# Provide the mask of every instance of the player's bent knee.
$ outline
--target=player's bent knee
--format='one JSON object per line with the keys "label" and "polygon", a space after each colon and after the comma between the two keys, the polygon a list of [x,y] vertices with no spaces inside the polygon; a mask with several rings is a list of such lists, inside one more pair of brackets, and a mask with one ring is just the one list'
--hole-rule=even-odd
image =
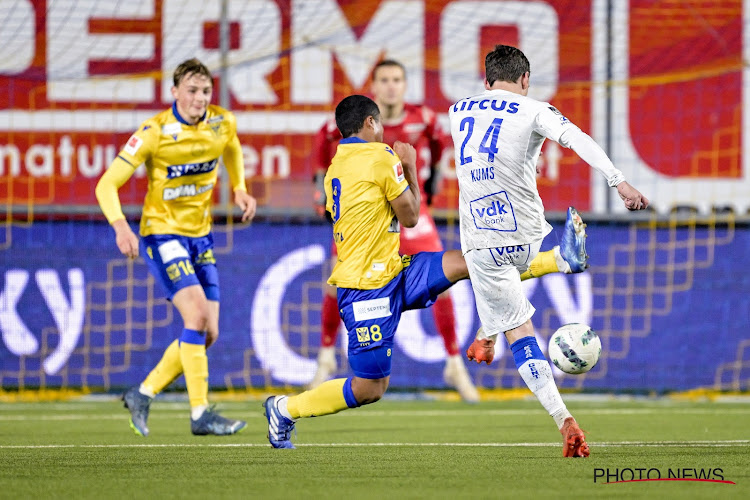
{"label": "player's bent knee", "polygon": [[[183,317],[183,322],[187,328],[195,329],[196,331],[207,332],[210,324],[210,314],[208,308],[204,303],[202,308],[200,304],[196,304],[193,309],[188,308],[182,315]],[[216,336],[218,336],[218,332],[216,332]]]}
{"label": "player's bent knee", "polygon": [[452,282],[456,282],[465,279],[469,278],[468,266],[460,250],[451,250],[445,252],[443,258],[443,270],[446,278]]}
{"label": "player's bent knee", "polygon": [[507,341],[511,344],[516,341],[522,338],[527,337],[534,336],[534,328],[531,319],[530,319],[525,322],[519,326],[513,329],[506,331],[505,334]]}
{"label": "player's bent knee", "polygon": [[380,400],[385,393],[388,387],[389,377],[385,377],[378,379],[368,379],[357,377],[353,377],[352,382],[352,391],[357,401],[360,405],[364,405],[371,404]]}
{"label": "player's bent knee", "polygon": [[218,314],[218,308],[214,314],[203,291],[199,285],[192,285],[179,290],[171,300],[180,313],[185,327],[202,332],[206,332],[216,320],[211,317]]}
{"label": "player's bent knee", "polygon": [[360,401],[358,398],[358,404],[359,402],[360,406],[366,405],[374,403],[378,401],[382,398],[382,395],[372,395],[372,396],[364,398]]}

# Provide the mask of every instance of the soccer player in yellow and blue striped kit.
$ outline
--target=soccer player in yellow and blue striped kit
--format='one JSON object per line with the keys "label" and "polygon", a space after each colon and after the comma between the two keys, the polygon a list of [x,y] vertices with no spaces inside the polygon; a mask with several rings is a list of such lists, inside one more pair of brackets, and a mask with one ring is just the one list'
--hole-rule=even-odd
{"label": "soccer player in yellow and blue striped kit", "polygon": [[[396,141],[392,148],[382,143],[383,131],[378,107],[374,101],[359,94],[343,99],[336,108],[336,123],[343,137],[325,177],[326,207],[333,219],[333,229],[338,258],[328,283],[337,287],[338,306],[348,333],[348,361],[354,377],[330,380],[313,389],[294,396],[271,396],[263,404],[268,423],[268,440],[274,448],[295,448],[290,438],[297,419],[330,414],[378,401],[389,385],[393,340],[402,311],[430,307],[439,295],[459,280],[469,278],[467,263],[460,250],[421,253],[399,257],[399,223],[411,228],[418,223],[420,195],[416,171],[416,153],[413,146]],[[505,333],[521,376],[551,416],[565,424],[558,428],[563,436],[564,456],[583,457],[589,454],[584,435],[563,402],[552,376],[552,372],[533,336],[514,336]],[[466,352],[469,359],[490,363],[495,355],[478,337]],[[520,285],[522,266],[517,266],[515,278]],[[515,246],[500,249],[515,254]],[[576,233],[575,238],[583,239],[584,235]]]}
{"label": "soccer player in yellow and blue striped kit", "polygon": [[269,440],[274,448],[294,448],[289,436],[297,418],[326,415],[378,401],[388,388],[394,334],[403,311],[428,307],[455,282],[468,277],[467,267],[460,251],[424,252],[402,258],[399,254],[399,223],[411,228],[419,222],[420,194],[416,170],[416,151],[411,145],[396,142],[392,148],[382,143],[383,128],[378,107],[370,98],[355,94],[344,99],[336,108],[336,123],[343,136],[325,178],[327,209],[332,214],[338,258],[328,283],[337,287],[339,308],[349,335],[348,359],[354,377],[330,380],[297,396],[272,396],[263,403],[269,426]]}
{"label": "soccer player in yellow and blue striped kit", "polygon": [[[175,100],[170,108],[145,121],[131,137],[96,186],[96,195],[102,210],[115,231],[117,247],[131,259],[142,255],[156,281],[162,284],[168,296],[181,315],[184,328],[179,338],[170,344],[160,361],[139,387],[131,387],[122,398],[131,415],[130,425],[137,435],[148,436],[147,419],[152,398],[184,372],[191,408],[191,432],[197,435],[227,435],[237,433],[246,427],[246,422],[223,417],[208,407],[208,361],[205,349],[218,339],[219,283],[213,251],[211,208],[212,192],[216,182],[219,157],[223,157],[233,191],[235,204],[242,209],[242,222],[251,219],[255,215],[256,201],[246,191],[243,160],[234,115],[226,109],[210,104],[214,80],[206,66],[195,58],[181,63],[174,71],[172,93]],[[145,164],[148,177],[148,191],[145,198],[140,226],[141,241],[129,227],[121,208],[118,191],[141,164]]]}

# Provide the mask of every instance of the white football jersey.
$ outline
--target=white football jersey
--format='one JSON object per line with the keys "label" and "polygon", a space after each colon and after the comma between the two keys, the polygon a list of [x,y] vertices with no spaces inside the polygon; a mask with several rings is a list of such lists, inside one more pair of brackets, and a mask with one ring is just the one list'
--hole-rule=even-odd
{"label": "white football jersey", "polygon": [[536,165],[545,137],[558,142],[564,130],[575,126],[550,104],[504,90],[491,90],[456,102],[449,110],[451,132],[454,144],[456,170],[459,183],[459,204],[462,252],[474,249],[503,247],[535,242],[544,238],[552,229],[544,215],[544,207],[538,192],[536,178]]}

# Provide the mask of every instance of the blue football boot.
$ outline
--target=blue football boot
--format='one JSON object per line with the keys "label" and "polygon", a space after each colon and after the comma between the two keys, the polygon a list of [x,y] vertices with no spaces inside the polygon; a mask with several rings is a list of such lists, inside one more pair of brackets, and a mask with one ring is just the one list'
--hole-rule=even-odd
{"label": "blue football boot", "polygon": [[574,207],[569,207],[563,234],[560,246],[560,256],[570,265],[570,273],[580,273],[589,267],[588,260],[589,256],[586,254],[585,241],[587,236],[585,231],[586,225],[577,211]]}
{"label": "blue football boot", "polygon": [[270,396],[264,403],[264,414],[268,421],[268,438],[271,445],[275,448],[292,449],[296,448],[291,441],[291,433],[295,427],[295,422],[282,415],[278,408],[278,400],[286,396]]}
{"label": "blue football boot", "polygon": [[212,407],[206,409],[198,420],[191,420],[191,430],[193,435],[230,435],[238,433],[245,429],[247,425],[244,421],[225,418],[219,414]]}
{"label": "blue football boot", "polygon": [[138,387],[135,386],[130,388],[127,392],[123,394],[122,399],[125,408],[129,410],[131,415],[130,422],[130,426],[136,435],[144,437],[148,436],[149,432],[147,425],[147,421],[149,413],[150,404],[153,399],[148,396],[141,394]]}

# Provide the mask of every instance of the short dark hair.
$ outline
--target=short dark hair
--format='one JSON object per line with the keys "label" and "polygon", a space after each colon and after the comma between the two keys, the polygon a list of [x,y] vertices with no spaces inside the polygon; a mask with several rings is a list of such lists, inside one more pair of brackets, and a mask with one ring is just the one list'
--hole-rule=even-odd
{"label": "short dark hair", "polygon": [[175,87],[179,86],[179,84],[184,78],[194,74],[202,75],[208,77],[211,81],[213,87],[213,78],[211,73],[207,67],[202,62],[196,58],[192,58],[181,63],[175,70],[173,76],[173,82]]}
{"label": "short dark hair", "polygon": [[346,138],[356,134],[361,131],[368,116],[371,116],[378,121],[380,117],[380,112],[376,103],[368,97],[361,95],[352,95],[343,99],[337,106],[335,112],[335,118],[337,126],[343,138]]}
{"label": "short dark hair", "polygon": [[406,70],[404,65],[400,62],[393,59],[385,59],[376,64],[372,71],[371,78],[374,81],[378,69],[382,67],[397,67],[401,69],[403,73],[405,80],[406,78]]}
{"label": "short dark hair", "polygon": [[504,45],[496,45],[494,50],[487,54],[485,60],[485,65],[486,79],[490,86],[496,81],[516,83],[523,74],[530,71],[530,65],[528,60],[521,50],[515,47]]}

